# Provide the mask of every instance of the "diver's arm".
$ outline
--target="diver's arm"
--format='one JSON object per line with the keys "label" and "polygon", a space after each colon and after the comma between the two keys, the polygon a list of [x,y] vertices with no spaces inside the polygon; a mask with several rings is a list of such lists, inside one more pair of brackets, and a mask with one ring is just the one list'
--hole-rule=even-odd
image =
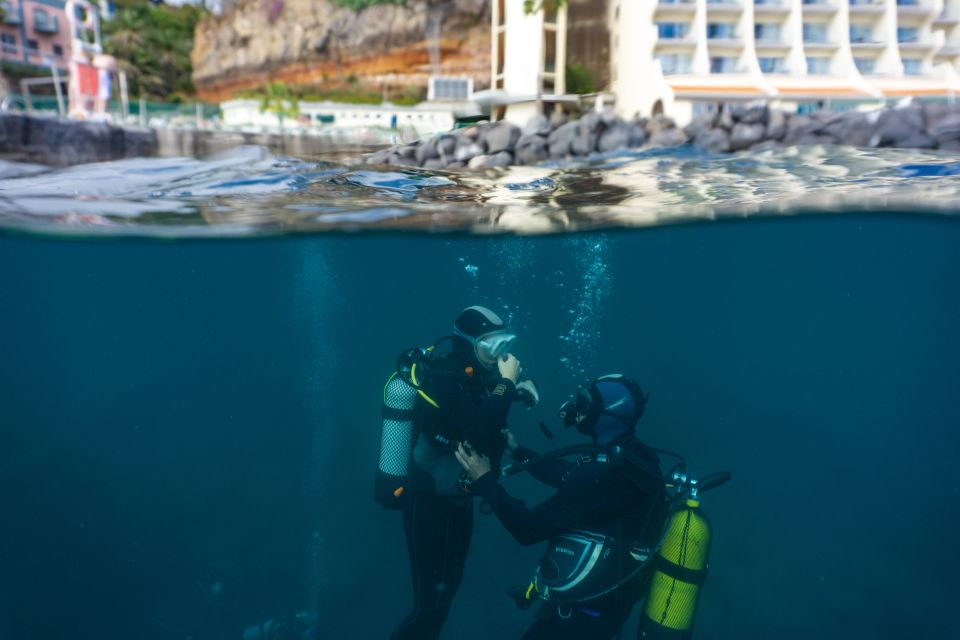
{"label": "diver's arm", "polygon": [[509,495],[498,481],[498,474],[490,471],[473,482],[471,491],[483,497],[490,505],[500,521],[521,545],[532,545],[574,528],[581,522],[592,519],[596,515],[608,511],[615,513],[621,497],[618,493],[605,490],[601,475],[594,472],[582,473],[563,484],[554,496],[532,509],[528,508],[524,502]]}
{"label": "diver's arm", "polygon": [[[550,486],[557,488],[563,483],[563,479],[568,470],[572,467],[573,463],[568,460],[561,458],[554,459],[545,461],[530,468],[529,473],[538,480]],[[539,453],[521,445],[510,456],[520,464],[524,463],[539,456]]]}

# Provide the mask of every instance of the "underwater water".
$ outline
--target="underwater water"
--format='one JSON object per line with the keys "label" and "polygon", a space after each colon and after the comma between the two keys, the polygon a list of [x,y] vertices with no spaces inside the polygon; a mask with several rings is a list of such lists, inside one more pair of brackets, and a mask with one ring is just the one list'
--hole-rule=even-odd
{"label": "underwater water", "polygon": [[[374,220],[368,233],[282,233],[286,208],[275,199],[254,223],[229,218],[256,209],[259,195],[248,185],[227,194],[179,196],[194,213],[144,214],[144,199],[96,178],[117,165],[95,166],[59,204],[41,201],[57,175],[15,167],[0,188],[7,230],[0,240],[0,639],[239,639],[247,626],[305,611],[318,614],[316,638],[385,639],[411,606],[410,577],[400,516],[372,502],[383,385],[401,351],[449,334],[454,315],[469,304],[485,304],[509,317],[519,336],[516,354],[540,386],[542,403],[530,411],[515,406],[508,421],[522,442],[542,451],[550,447],[535,425],[545,419],[565,445],[580,440],[557,425],[556,408],[589,377],[617,370],[636,378],[652,395],[638,433],[648,444],[683,452],[695,474],[727,469],[735,479],[702,499],[715,531],[709,575],[700,603],[695,638],[953,638],[960,520],[960,250],[951,163],[929,158],[885,159],[864,190],[889,188],[890,181],[911,179],[911,212],[843,206],[813,215],[735,216],[757,164],[747,156],[741,184],[727,165],[719,170],[731,191],[710,196],[724,219],[674,225],[604,219],[601,230],[543,235],[383,232],[382,201],[393,198],[404,211],[435,210],[442,198],[368,191],[382,176],[365,179],[347,227]],[[467,639],[518,638],[534,616],[516,609],[505,591],[528,580],[543,547],[519,547],[492,516],[478,516],[466,574],[442,637]],[[579,204],[553,199],[542,203],[552,221],[594,221]],[[524,477],[504,481],[510,493],[535,502],[549,493]],[[468,228],[499,215],[488,200],[471,201]],[[594,166],[567,180],[603,181],[610,169]],[[679,171],[710,159],[677,156],[661,159]],[[432,231],[463,230],[463,223],[430,217]],[[295,187],[271,195],[306,203],[312,199]],[[99,232],[105,224],[89,215],[124,227],[121,238]],[[171,236],[211,234],[249,237],[162,240]],[[635,637],[636,614],[622,636]]]}

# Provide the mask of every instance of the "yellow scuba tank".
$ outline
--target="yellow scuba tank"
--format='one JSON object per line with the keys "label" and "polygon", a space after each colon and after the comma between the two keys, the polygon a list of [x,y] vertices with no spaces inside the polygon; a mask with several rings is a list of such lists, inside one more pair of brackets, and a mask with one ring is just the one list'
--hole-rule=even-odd
{"label": "yellow scuba tank", "polygon": [[693,625],[701,590],[707,574],[709,550],[712,536],[711,527],[696,498],[692,497],[672,512],[665,526],[663,538],[658,554],[654,559],[654,569],[648,594],[638,630],[638,637],[647,640],[688,640],[692,635]]}

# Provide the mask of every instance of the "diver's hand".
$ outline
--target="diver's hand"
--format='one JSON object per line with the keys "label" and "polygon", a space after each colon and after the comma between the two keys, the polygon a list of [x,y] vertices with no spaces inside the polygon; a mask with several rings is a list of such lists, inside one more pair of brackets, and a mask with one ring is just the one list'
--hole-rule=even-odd
{"label": "diver's hand", "polygon": [[516,384],[519,378],[521,369],[519,360],[512,354],[508,354],[500,358],[497,362],[498,367],[501,377],[511,380],[512,382]]}
{"label": "diver's hand", "polygon": [[491,465],[488,457],[478,453],[469,447],[469,442],[464,447],[464,443],[460,443],[457,449],[454,453],[457,460],[465,470],[470,480],[475,481],[491,471]]}
{"label": "diver's hand", "polygon": [[516,384],[517,394],[518,400],[522,401],[527,407],[529,409],[535,407],[539,402],[539,392],[536,383],[532,380],[528,379]]}
{"label": "diver's hand", "polygon": [[504,436],[506,444],[506,448],[509,454],[513,454],[517,449],[519,445],[514,435],[510,430],[505,428],[501,430],[501,434]]}

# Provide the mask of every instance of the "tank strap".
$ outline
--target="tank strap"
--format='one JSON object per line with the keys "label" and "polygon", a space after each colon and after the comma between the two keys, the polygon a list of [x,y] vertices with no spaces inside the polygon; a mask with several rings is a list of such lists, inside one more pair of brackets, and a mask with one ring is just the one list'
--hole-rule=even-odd
{"label": "tank strap", "polygon": [[382,405],[382,418],[390,420],[403,421],[412,420],[414,413],[414,409],[405,409],[387,406],[388,405]]}
{"label": "tank strap", "polygon": [[678,581],[690,584],[703,585],[707,577],[708,571],[706,567],[700,570],[687,568],[678,565],[668,560],[661,555],[657,554],[654,560],[655,569]]}

